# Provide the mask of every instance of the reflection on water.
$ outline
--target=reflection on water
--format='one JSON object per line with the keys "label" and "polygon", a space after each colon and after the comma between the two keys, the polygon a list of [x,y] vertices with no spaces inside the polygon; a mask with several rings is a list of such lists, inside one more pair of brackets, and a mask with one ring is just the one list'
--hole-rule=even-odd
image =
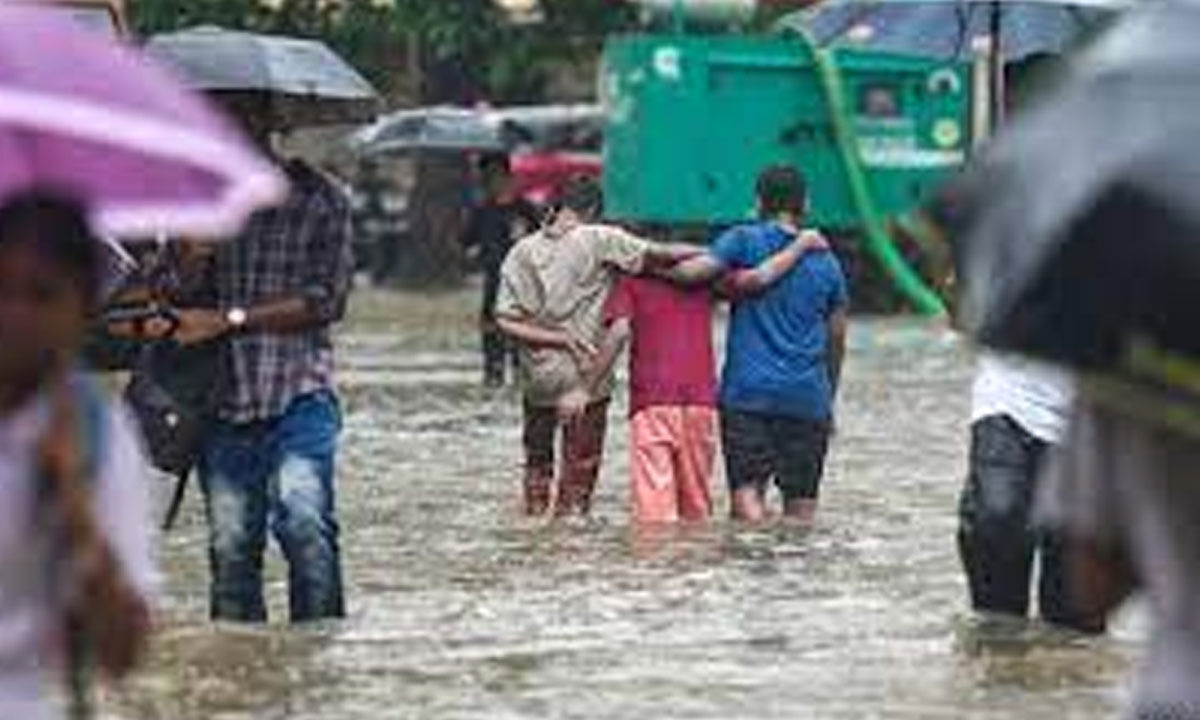
{"label": "reflection on water", "polygon": [[342,623],[293,631],[284,624],[285,586],[277,559],[269,572],[274,624],[256,631],[207,624],[204,530],[198,501],[191,497],[181,528],[165,540],[169,577],[162,634],[149,669],[109,705],[110,718],[230,719],[317,718],[1088,718],[1117,717],[1130,650],[1129,640],[1080,640],[1035,627],[1010,627],[967,618],[953,542],[955,499],[962,474],[969,366],[966,356],[946,332],[909,321],[863,321],[854,329],[838,431],[820,523],[812,532],[780,527],[738,530],[722,520],[710,526],[638,532],[627,523],[625,431],[615,422],[595,520],[549,526],[520,519],[515,512],[520,461],[518,404],[512,392],[488,393],[477,387],[472,298],[458,295],[432,299],[369,297],[342,338],[346,417],[340,503],[352,617]]}

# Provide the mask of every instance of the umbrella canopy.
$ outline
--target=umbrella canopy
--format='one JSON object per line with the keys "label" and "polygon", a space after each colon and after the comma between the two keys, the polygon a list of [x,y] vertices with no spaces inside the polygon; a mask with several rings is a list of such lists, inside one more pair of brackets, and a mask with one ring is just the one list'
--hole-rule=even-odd
{"label": "umbrella canopy", "polygon": [[272,165],[259,157],[230,125],[197,97],[134,52],[45,10],[0,5],[0,198],[43,186],[72,193],[91,206],[97,231],[118,236],[166,233],[221,236],[234,233],[252,211],[282,199],[287,183]]}
{"label": "umbrella canopy", "polygon": [[1059,2],[993,2],[963,0],[898,0],[869,2],[846,0],[834,0],[821,3],[810,10],[788,16],[783,21],[784,27],[798,25],[807,28],[821,45],[838,45],[946,60],[970,60],[976,57],[975,40],[999,32],[1001,53],[1005,62],[1015,62],[1039,54],[1062,54],[1083,35],[1096,29],[1118,5],[1110,0],[1063,0]]}
{"label": "umbrella canopy", "polygon": [[206,92],[239,95],[266,96],[276,127],[287,128],[332,124],[360,123],[375,118],[380,102],[379,94],[358,72],[324,44],[314,40],[231,31],[212,26],[203,26],[174,33],[155,36],[146,47],[150,54],[179,69],[193,87]]}
{"label": "umbrella canopy", "polygon": [[486,111],[452,107],[432,107],[397,112],[381,118],[372,125],[362,129],[352,136],[351,143],[362,155],[399,154],[425,151],[442,152],[506,152],[519,140],[518,131],[499,117]]}
{"label": "umbrella canopy", "polygon": [[545,151],[566,150],[599,150],[605,117],[603,108],[597,105],[580,104],[576,105],[546,105],[472,109],[448,106],[441,106],[401,111],[381,118],[372,125],[355,133],[349,141],[360,153],[368,155],[425,151],[460,152],[506,152],[525,145]]}
{"label": "umbrella canopy", "polygon": [[517,106],[501,108],[490,111],[490,115],[509,127],[510,137],[517,137],[541,151],[600,151],[606,115],[603,106],[592,104],[575,104],[571,105],[551,105]]}
{"label": "umbrella canopy", "polygon": [[1181,381],[1200,399],[1200,337],[1192,314],[1200,303],[1200,152],[1195,143],[1200,131],[1200,6],[1157,4],[1136,10],[1072,65],[1061,91],[1016,120],[946,193],[937,208],[956,243],[963,323],[987,344],[1037,355],[1105,375],[1164,383]]}

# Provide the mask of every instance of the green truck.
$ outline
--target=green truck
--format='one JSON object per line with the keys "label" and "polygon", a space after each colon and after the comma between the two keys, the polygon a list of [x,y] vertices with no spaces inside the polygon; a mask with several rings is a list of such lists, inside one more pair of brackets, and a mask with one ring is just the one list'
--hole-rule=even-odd
{"label": "green truck", "polygon": [[746,220],[753,212],[753,180],[760,168],[773,163],[791,163],[802,169],[810,182],[813,222],[835,234],[853,238],[916,310],[931,314],[941,312],[940,302],[892,243],[889,223],[917,207],[945,177],[963,164],[974,141],[975,67],[970,63],[939,61],[853,49],[820,50],[797,32],[765,35],[675,32],[614,37],[607,43],[600,84],[608,118],[604,152],[604,179],[608,213],[622,220],[684,228],[710,228]]}

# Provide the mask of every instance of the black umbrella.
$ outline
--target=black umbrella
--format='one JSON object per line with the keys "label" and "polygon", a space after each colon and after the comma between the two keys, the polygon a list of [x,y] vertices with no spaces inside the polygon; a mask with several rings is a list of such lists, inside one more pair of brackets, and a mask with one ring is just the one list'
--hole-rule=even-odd
{"label": "black umbrella", "polygon": [[840,46],[966,62],[976,57],[978,40],[990,40],[988,59],[993,124],[1005,114],[1005,65],[1041,55],[1061,55],[1129,5],[1131,0],[822,0],[809,9],[784,17],[781,27],[803,29],[822,46]]}
{"label": "black umbrella", "polygon": [[1200,102],[1200,5],[1156,4],[1133,11],[1088,52],[1075,60],[1057,93],[1015,121],[959,180],[948,188],[936,210],[954,238],[961,289],[960,320],[986,344],[1040,356],[1123,382],[1132,381],[1200,399],[1200,337],[1194,314],[1200,305]]}
{"label": "black umbrella", "polygon": [[1122,4],[1098,0],[1060,0],[1056,2],[1023,2],[987,0],[826,0],[807,10],[787,17],[781,22],[785,27],[798,25],[807,28],[821,44],[858,48],[945,60],[969,61],[975,58],[977,40],[994,36],[1001,38],[996,48],[1005,62],[1015,62],[1039,54],[1062,55]]}
{"label": "black umbrella", "polygon": [[374,119],[381,101],[375,89],[350,65],[323,43],[307,39],[234,31],[212,26],[203,26],[153,37],[146,47],[150,54],[177,68],[195,89],[224,96],[234,104],[260,104],[270,112],[277,128],[289,128],[334,124],[354,124]]}
{"label": "black umbrella", "polygon": [[350,144],[364,157],[424,152],[466,153],[471,152],[507,152],[517,141],[514,128],[507,125],[498,117],[484,110],[442,106],[435,106],[401,111],[381,117],[373,124],[357,131],[350,138]]}
{"label": "black umbrella", "polygon": [[600,105],[588,104],[516,106],[493,109],[489,114],[499,120],[511,137],[522,143],[544,150],[566,149],[573,150],[599,150],[603,140],[603,132],[606,119],[605,109]]}

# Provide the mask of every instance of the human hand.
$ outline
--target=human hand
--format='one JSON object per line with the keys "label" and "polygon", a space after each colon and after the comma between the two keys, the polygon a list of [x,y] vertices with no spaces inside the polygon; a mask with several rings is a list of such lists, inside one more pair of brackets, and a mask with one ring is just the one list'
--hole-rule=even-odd
{"label": "human hand", "polygon": [[72,558],[72,580],[70,600],[65,613],[65,632],[78,635],[98,666],[110,678],[120,680],[137,665],[144,653],[151,630],[150,613],[145,601],[128,583],[108,543],[97,537],[95,542],[76,550]]}
{"label": "human hand", "polygon": [[598,359],[599,351],[597,347],[589,341],[573,337],[567,338],[567,350],[575,362],[581,374],[587,375]]}
{"label": "human hand", "polygon": [[124,580],[115,561],[108,563],[103,576],[96,575],[93,582],[85,583],[73,615],[78,618],[93,646],[97,663],[108,677],[119,680],[129,674],[137,665],[144,654],[151,632],[150,614],[145,602]]}
{"label": "human hand", "polygon": [[160,314],[140,321],[121,321],[108,324],[108,332],[115,337],[141,341],[151,341],[168,339],[173,333],[176,324],[170,319]]}
{"label": "human hand", "polygon": [[569,424],[582,420],[591,402],[590,394],[581,387],[570,390],[559,399],[557,406],[557,412],[560,423]]}
{"label": "human hand", "polygon": [[229,329],[228,323],[223,314],[216,310],[200,309],[188,309],[176,311],[177,326],[173,337],[182,345],[196,345],[217,338],[225,334]]}
{"label": "human hand", "polygon": [[166,340],[172,333],[175,329],[175,324],[172,319],[162,316],[157,316],[146,321],[142,328],[142,337],[148,338],[148,340]]}
{"label": "human hand", "polygon": [[826,250],[830,249],[829,243],[820,232],[813,230],[803,230],[798,236],[796,241],[804,251],[811,251]]}

